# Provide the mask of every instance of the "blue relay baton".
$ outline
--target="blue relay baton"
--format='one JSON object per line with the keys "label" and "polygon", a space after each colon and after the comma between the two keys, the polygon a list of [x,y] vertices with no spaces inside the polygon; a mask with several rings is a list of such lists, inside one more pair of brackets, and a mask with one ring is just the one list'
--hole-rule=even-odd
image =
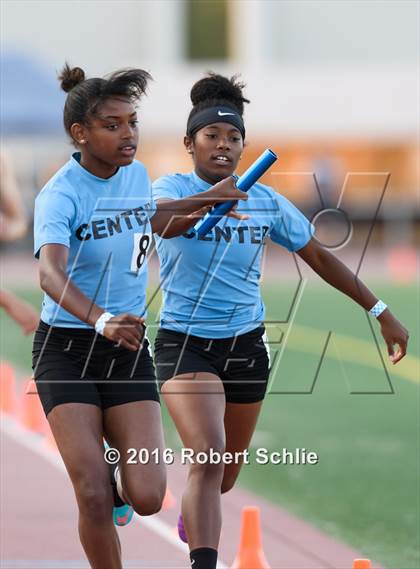
{"label": "blue relay baton", "polygon": [[[277,155],[269,149],[266,149],[254,163],[237,179],[236,184],[237,188],[244,192],[248,191],[253,185],[271,166],[277,159]],[[205,236],[220,220],[237,202],[231,201],[221,203],[217,205],[202,219],[194,226],[194,231],[201,237]]]}

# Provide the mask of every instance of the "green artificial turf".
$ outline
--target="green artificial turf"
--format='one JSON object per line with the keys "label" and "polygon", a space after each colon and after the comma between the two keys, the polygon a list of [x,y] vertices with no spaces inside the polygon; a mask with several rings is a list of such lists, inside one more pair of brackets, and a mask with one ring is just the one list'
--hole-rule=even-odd
{"label": "green artificial turf", "polygon": [[[267,327],[275,370],[251,449],[251,464],[243,468],[239,483],[305,519],[331,535],[362,551],[365,556],[376,559],[389,569],[417,569],[419,565],[419,530],[420,422],[418,368],[419,329],[418,302],[415,286],[373,286],[376,294],[385,300],[410,331],[409,357],[394,368],[386,363],[389,379],[384,370],[365,313],[347,298],[327,286],[308,286],[298,291],[297,302],[293,306],[294,287],[275,287],[271,284],[263,287],[267,309]],[[30,370],[31,339],[22,337],[16,325],[2,313],[1,318],[1,358],[10,360],[24,370]],[[318,465],[261,465],[255,463],[255,451],[263,446],[273,451],[301,448],[316,452],[319,458]],[[36,306],[40,306],[40,295],[35,291],[21,291],[21,295]],[[168,446],[175,444],[170,420],[164,412]],[[376,323],[372,323],[384,361],[388,357]],[[160,302],[159,297],[151,303],[149,320],[153,321]],[[322,362],[321,358],[329,331],[332,332]],[[155,327],[150,326],[149,336],[153,342]]]}

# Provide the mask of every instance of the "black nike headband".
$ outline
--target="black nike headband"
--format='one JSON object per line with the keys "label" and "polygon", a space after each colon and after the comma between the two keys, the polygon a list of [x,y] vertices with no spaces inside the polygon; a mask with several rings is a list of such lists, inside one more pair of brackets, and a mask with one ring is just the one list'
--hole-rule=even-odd
{"label": "black nike headband", "polygon": [[236,111],[229,107],[218,106],[216,107],[207,108],[198,112],[189,119],[187,125],[187,135],[191,137],[198,131],[206,126],[215,123],[222,122],[231,124],[239,130],[244,140],[245,138],[245,129],[243,119]]}

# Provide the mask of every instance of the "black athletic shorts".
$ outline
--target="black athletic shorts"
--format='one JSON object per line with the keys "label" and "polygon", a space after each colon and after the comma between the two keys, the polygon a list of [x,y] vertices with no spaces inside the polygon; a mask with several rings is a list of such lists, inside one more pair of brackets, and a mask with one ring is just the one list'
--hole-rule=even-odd
{"label": "black athletic shorts", "polygon": [[251,403],[263,400],[265,395],[269,374],[269,360],[268,349],[264,341],[265,327],[261,326],[245,334],[230,338],[216,339],[208,339],[190,335],[162,328],[159,329],[155,340],[154,353],[157,377],[160,385],[174,376],[182,374],[192,374],[198,372],[208,372],[219,376],[223,383],[227,402],[238,403]]}
{"label": "black athletic shorts", "polygon": [[149,351],[149,342],[145,336],[140,350],[136,352],[118,346],[103,336],[99,335],[92,329],[52,327],[41,321],[34,337],[32,359],[35,382],[46,415],[57,405],[65,403],[87,403],[96,405],[103,409],[113,406],[135,401],[150,400],[159,401],[159,397],[153,361]]}

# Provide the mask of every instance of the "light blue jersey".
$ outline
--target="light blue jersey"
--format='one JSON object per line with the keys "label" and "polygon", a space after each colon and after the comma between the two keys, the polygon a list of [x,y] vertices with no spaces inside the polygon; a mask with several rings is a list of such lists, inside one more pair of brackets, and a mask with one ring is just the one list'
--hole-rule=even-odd
{"label": "light blue jersey", "polygon": [[[98,178],[79,165],[80,153],[75,153],[71,159],[58,171],[37,196],[35,203],[34,234],[34,253],[38,258],[41,247],[47,244],[62,244],[69,248],[67,274],[80,290],[97,305],[114,314],[126,312],[144,316],[145,311],[145,294],[147,283],[147,250],[152,238],[150,220],[155,210],[151,194],[151,184],[145,167],[136,160],[128,166],[119,168],[115,175],[108,179]],[[45,323],[61,327],[75,327],[90,328],[87,324],[79,320],[59,306],[48,295],[44,295],[41,318]]]}
{"label": "light blue jersey", "polygon": [[[265,310],[260,291],[261,262],[265,240],[270,238],[290,251],[296,251],[307,245],[313,234],[314,228],[302,213],[284,197],[278,194],[270,187],[257,183],[248,192],[249,200],[239,202],[238,212],[250,215],[248,221],[224,217],[205,237],[200,238],[193,232],[171,239],[165,239],[155,236],[157,249],[160,260],[160,276],[163,295],[160,324],[164,328],[207,338],[225,338],[245,333],[259,326],[264,320]],[[155,201],[162,199],[181,199],[209,189],[210,185],[193,172],[189,174],[178,174],[161,177],[153,183],[153,197]]]}

